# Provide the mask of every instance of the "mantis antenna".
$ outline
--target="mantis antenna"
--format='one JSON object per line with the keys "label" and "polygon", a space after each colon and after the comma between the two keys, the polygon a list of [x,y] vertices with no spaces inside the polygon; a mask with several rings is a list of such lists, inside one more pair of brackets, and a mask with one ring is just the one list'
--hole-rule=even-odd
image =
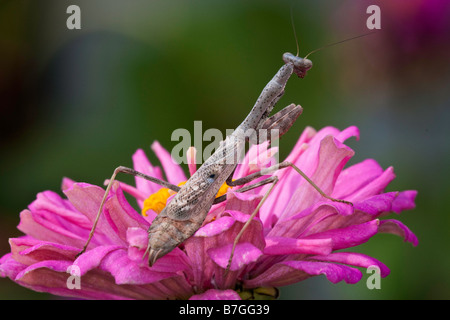
{"label": "mantis antenna", "polygon": [[307,54],[304,58],[305,59],[310,55],[325,48],[329,47],[346,42],[352,40],[366,36],[375,33],[375,31],[360,35],[350,38],[344,40],[329,44],[314,50]]}
{"label": "mantis antenna", "polygon": [[[344,40],[329,44],[314,50],[308,53],[303,59],[307,59],[309,55],[316,52],[328,47],[329,47],[346,42],[352,40],[366,36],[374,33],[377,31],[373,31],[368,33],[349,38]],[[293,13],[293,8],[294,4],[293,3],[290,9],[290,13],[291,23],[293,31],[296,44],[297,51],[296,55],[298,58],[299,54],[299,46],[298,39],[296,31]]]}
{"label": "mantis antenna", "polygon": [[291,23],[293,31],[296,44],[297,51],[296,55],[298,58],[299,54],[299,45],[297,36],[296,31],[294,20],[293,13],[293,4],[291,7],[290,13],[291,19]]}

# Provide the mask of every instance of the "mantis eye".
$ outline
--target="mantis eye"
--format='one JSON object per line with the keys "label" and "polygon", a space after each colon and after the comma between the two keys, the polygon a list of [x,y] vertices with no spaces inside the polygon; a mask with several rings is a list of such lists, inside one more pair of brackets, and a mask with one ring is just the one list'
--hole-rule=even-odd
{"label": "mantis eye", "polygon": [[207,180],[209,183],[213,183],[216,177],[216,174],[213,173],[208,176]]}

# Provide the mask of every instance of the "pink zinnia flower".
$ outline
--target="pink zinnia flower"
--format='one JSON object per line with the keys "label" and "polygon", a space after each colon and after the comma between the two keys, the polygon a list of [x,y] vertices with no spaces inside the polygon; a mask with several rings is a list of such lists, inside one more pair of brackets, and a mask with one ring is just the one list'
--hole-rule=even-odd
{"label": "pink zinnia flower", "polygon": [[[287,159],[299,167],[330,196],[351,201],[354,207],[325,199],[293,170],[289,168],[278,171],[279,182],[237,245],[230,271],[225,272],[233,241],[269,186],[240,194],[237,187],[227,191],[227,201],[213,206],[201,228],[184,243],[149,267],[147,261],[142,259],[147,243],[147,230],[156,214],[151,207],[145,209],[145,215],[136,212],[124,197],[123,191],[130,193],[143,209],[145,199],[162,191],[161,187],[148,181],[136,178],[136,187],[115,183],[105,205],[104,211],[88,250],[77,258],[77,254],[85,243],[104,191],[101,187],[64,179],[62,188],[67,200],[52,191],[39,192],[36,200],[22,213],[18,229],[26,234],[22,237],[10,239],[11,251],[0,259],[0,275],[34,290],[48,292],[56,295],[95,299],[236,299],[251,296],[253,289],[288,285],[323,273],[331,282],[357,283],[363,275],[357,267],[378,266],[382,277],[389,275],[389,269],[380,261],[366,255],[341,250],[364,243],[377,233],[394,233],[417,246],[417,238],[404,224],[394,219],[380,219],[392,212],[398,213],[413,208],[416,191],[384,192],[385,187],[395,178],[392,167],[384,170],[372,159],[342,169],[354,153],[344,142],[349,137],[359,135],[356,126],[340,131],[330,126],[317,132],[310,127],[305,130]],[[180,166],[173,163],[168,152],[155,142],[152,148],[160,160],[168,182],[179,184],[187,179]],[[234,177],[239,178],[268,165],[271,154],[277,150],[267,149],[252,161],[258,165],[239,164]],[[161,179],[162,171],[150,163],[142,150],[138,150],[133,157],[134,169]],[[70,270],[79,270],[81,289],[69,289],[67,285]],[[195,165],[189,164],[190,173],[195,172]],[[250,149],[247,159],[254,156]]]}

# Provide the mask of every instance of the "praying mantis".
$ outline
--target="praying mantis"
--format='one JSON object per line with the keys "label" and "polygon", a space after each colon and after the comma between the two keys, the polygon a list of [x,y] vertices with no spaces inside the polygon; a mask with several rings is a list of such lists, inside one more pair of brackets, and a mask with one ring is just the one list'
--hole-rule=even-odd
{"label": "praying mantis", "polygon": [[[149,228],[148,233],[148,245],[143,257],[148,256],[148,262],[150,267],[159,259],[181,244],[195,233],[202,225],[212,205],[226,200],[226,195],[216,198],[219,189],[225,182],[229,187],[244,185],[256,179],[269,175],[278,170],[290,167],[296,171],[324,197],[332,201],[341,202],[351,205],[351,203],[344,200],[332,198],[323,192],[309,177],[293,164],[289,162],[284,162],[268,167],[244,177],[232,180],[233,174],[239,161],[239,152],[249,138],[248,131],[257,135],[259,131],[272,132],[276,129],[279,138],[288,131],[302,112],[301,105],[291,104],[273,115],[269,116],[276,103],[283,96],[285,87],[292,74],[295,73],[301,78],[305,77],[308,70],[312,68],[312,63],[309,59],[296,56],[290,53],[284,53],[283,58],[284,64],[265,87],[248,115],[232,134],[222,141],[216,150],[187,181],[184,185],[180,187],[159,179],[144,174],[127,167],[120,166],[115,169],[109,181],[88,239],[79,255],[85,252],[93,235],[104,205],[112,185],[118,173],[120,172],[143,178],[175,191],[176,195],[156,217]],[[271,184],[259,203],[235,238],[226,271],[230,268],[235,249],[241,237],[250,223],[256,215],[279,179],[275,174],[251,185],[240,188],[237,192],[243,192],[267,184]],[[271,142],[274,136],[266,134],[265,140]],[[264,138],[257,138],[258,143],[262,142]]]}

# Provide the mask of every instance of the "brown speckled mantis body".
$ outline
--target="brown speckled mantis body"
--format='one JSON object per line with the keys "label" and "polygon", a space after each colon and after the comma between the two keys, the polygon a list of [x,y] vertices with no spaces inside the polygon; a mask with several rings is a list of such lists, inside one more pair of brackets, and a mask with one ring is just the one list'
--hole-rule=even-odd
{"label": "brown speckled mantis body", "polygon": [[[226,196],[216,198],[219,189],[225,182],[230,186],[243,185],[255,179],[287,167],[291,167],[301,175],[323,196],[333,201],[346,202],[342,200],[330,198],[301,171],[291,163],[283,162],[257,172],[245,177],[232,181],[232,176],[239,161],[240,151],[244,146],[249,132],[255,132],[257,136],[259,130],[278,130],[278,135],[281,136],[288,131],[302,111],[301,106],[292,104],[270,117],[269,115],[275,105],[284,93],[284,87],[294,71],[301,79],[312,66],[312,61],[285,52],[283,59],[285,63],[265,87],[248,115],[232,134],[222,141],[217,149],[189,179],[181,188],[164,181],[148,176],[126,167],[120,167],[116,168],[110,180],[101,203],[97,216],[87,242],[80,254],[85,251],[93,235],[105,201],[116,175],[120,172],[131,174],[151,181],[178,192],[174,197],[154,220],[149,229],[148,247],[144,256],[148,253],[148,260],[150,266],[194,234],[202,225],[212,205],[225,200]],[[277,176],[272,176],[255,184],[239,189],[239,193],[268,183],[272,184],[236,238],[231,253],[228,264],[227,272],[231,264],[235,248],[241,236],[262,205],[277,181]],[[269,135],[266,139],[270,141],[272,137]]]}

